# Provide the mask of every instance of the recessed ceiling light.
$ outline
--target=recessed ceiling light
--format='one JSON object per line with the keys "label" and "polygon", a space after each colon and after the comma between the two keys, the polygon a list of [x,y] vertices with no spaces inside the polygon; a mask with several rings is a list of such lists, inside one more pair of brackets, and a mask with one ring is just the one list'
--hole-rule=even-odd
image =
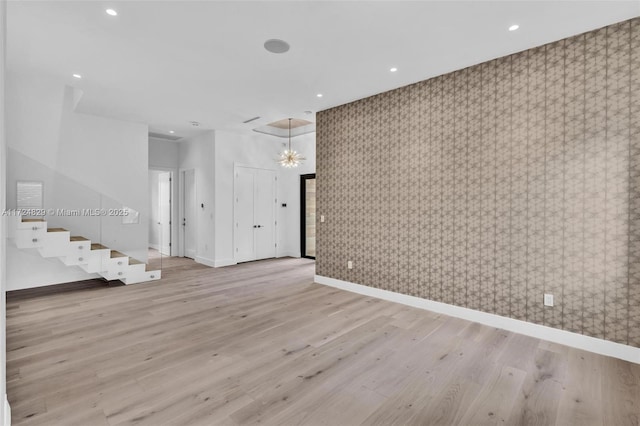
{"label": "recessed ceiling light", "polygon": [[79,74],[73,74],[73,77],[77,79],[81,79],[83,77]]}
{"label": "recessed ceiling light", "polygon": [[303,112],[308,115],[313,113],[314,112],[310,110],[307,110]]}
{"label": "recessed ceiling light", "polygon": [[279,54],[287,52],[290,48],[289,44],[286,41],[278,39],[269,39],[264,43],[264,47],[268,52]]}
{"label": "recessed ceiling light", "polygon": [[509,31],[515,31],[519,29],[519,25],[518,24],[514,24],[509,27]]}
{"label": "recessed ceiling light", "polygon": [[106,13],[111,16],[116,16],[118,15],[117,11],[113,10],[115,9],[108,8],[110,9],[106,9]]}
{"label": "recessed ceiling light", "polygon": [[390,67],[390,72],[392,72],[392,73],[397,71],[398,69],[396,67],[392,67],[391,69]]}
{"label": "recessed ceiling light", "polygon": [[172,130],[169,131],[170,134],[174,134],[176,132]]}
{"label": "recessed ceiling light", "polygon": [[322,98],[323,96],[323,94],[319,93],[316,95],[318,98]]}

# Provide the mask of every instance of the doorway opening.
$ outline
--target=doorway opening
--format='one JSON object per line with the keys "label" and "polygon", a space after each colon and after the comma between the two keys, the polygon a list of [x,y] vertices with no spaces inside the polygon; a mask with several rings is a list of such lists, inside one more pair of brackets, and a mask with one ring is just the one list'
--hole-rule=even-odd
{"label": "doorway opening", "polygon": [[300,214],[301,256],[305,258],[315,259],[316,253],[316,174],[309,174],[301,175],[300,184],[300,203],[301,207]]}
{"label": "doorway opening", "polygon": [[156,170],[149,170],[150,206],[149,231],[149,248],[156,251],[159,256],[172,256],[172,221],[173,173],[170,171]]}

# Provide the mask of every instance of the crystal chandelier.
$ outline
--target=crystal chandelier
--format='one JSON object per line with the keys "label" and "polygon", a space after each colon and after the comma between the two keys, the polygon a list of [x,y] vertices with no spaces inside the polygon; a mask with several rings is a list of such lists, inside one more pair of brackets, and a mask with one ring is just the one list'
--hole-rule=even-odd
{"label": "crystal chandelier", "polygon": [[304,160],[306,160],[306,158],[291,149],[291,122],[292,118],[289,118],[289,126],[288,147],[280,156],[278,161],[280,165],[286,168],[291,168],[296,167]]}

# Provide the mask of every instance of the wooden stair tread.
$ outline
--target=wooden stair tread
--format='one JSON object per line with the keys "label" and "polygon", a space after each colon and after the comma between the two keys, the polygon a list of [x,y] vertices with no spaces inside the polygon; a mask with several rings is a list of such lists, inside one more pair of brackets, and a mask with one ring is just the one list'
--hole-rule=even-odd
{"label": "wooden stair tread", "polygon": [[101,244],[97,243],[92,243],[91,246],[91,250],[98,250],[103,249],[107,249],[109,248]]}
{"label": "wooden stair tread", "polygon": [[45,222],[45,220],[44,219],[34,218],[23,218],[22,220],[23,224],[25,222]]}
{"label": "wooden stair tread", "polygon": [[123,257],[127,257],[128,256],[115,250],[111,250],[110,257],[113,258]]}
{"label": "wooden stair tread", "polygon": [[70,241],[90,241],[86,238],[81,236],[71,236],[70,239]]}
{"label": "wooden stair tread", "polygon": [[62,228],[49,228],[48,227],[47,232],[69,232],[66,229]]}

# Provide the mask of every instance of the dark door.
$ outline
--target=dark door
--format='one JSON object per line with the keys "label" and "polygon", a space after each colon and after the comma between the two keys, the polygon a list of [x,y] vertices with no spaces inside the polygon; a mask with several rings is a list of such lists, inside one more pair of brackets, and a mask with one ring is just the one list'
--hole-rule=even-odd
{"label": "dark door", "polygon": [[301,184],[300,188],[301,200],[301,214],[300,218],[301,230],[301,256],[307,258],[315,259],[316,251],[316,174],[306,174],[301,176]]}

